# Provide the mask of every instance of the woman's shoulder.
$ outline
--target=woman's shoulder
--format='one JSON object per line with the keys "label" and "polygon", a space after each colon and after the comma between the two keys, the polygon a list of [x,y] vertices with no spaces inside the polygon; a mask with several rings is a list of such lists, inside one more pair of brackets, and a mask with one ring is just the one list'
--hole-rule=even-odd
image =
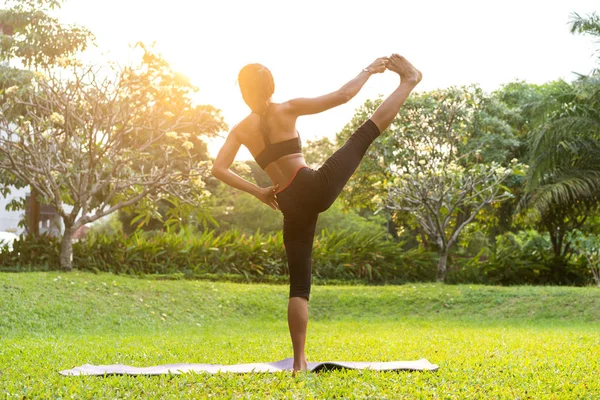
{"label": "woman's shoulder", "polygon": [[239,129],[246,129],[256,127],[259,123],[260,125],[260,115],[255,113],[250,113],[245,117],[237,124],[236,124],[234,128],[239,127]]}
{"label": "woman's shoulder", "polygon": [[234,135],[240,142],[245,143],[245,140],[251,132],[255,131],[259,129],[260,123],[260,115],[252,113],[245,117],[231,128],[230,134]]}

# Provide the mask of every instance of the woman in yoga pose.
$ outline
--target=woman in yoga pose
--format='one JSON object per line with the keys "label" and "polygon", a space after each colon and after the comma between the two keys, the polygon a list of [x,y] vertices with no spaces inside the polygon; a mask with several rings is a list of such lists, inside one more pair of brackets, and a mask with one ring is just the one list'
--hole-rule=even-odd
{"label": "woman in yoga pose", "polygon": [[[274,86],[273,77],[267,68],[259,64],[246,65],[240,72],[238,79],[243,99],[253,112],[231,130],[212,167],[212,174],[227,184],[251,194],[274,209],[280,209],[283,215],[283,235],[290,276],[290,291],[288,307],[288,323],[294,351],[293,371],[306,370],[305,346],[308,317],[308,305],[311,283],[311,256],[316,223],[319,214],[330,207],[356,169],[371,143],[388,127],[411,92],[420,81],[423,75],[403,57],[393,53],[393,56],[379,58],[338,90],[322,96],[313,98],[298,98],[280,103],[271,102]],[[372,74],[385,72],[386,68],[398,74],[400,78],[399,86],[383,102],[368,120],[364,122],[336,152],[318,170],[308,167],[301,153],[301,142],[295,127],[298,116],[319,113],[347,102],[357,94]],[[246,146],[262,169],[267,173],[274,185],[266,188],[259,187],[241,178],[229,169],[241,145]]]}

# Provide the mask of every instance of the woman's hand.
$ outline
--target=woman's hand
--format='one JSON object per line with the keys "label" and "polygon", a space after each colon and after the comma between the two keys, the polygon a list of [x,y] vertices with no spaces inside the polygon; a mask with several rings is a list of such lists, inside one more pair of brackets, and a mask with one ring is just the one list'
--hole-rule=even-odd
{"label": "woman's hand", "polygon": [[270,187],[263,188],[259,188],[258,192],[255,196],[264,203],[268,205],[275,210],[279,209],[278,203],[275,197],[275,194],[277,190],[279,185],[277,184]]}
{"label": "woman's hand", "polygon": [[381,73],[385,71],[390,58],[386,57],[379,57],[381,58],[377,58],[369,67],[366,68],[372,73]]}

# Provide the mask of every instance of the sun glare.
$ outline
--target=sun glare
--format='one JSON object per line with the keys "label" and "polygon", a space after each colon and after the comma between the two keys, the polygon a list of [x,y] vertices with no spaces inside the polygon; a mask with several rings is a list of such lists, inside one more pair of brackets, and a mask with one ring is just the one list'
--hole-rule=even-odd
{"label": "sun glare", "polygon": [[[310,0],[301,3],[261,0],[253,2],[228,0],[204,2],[179,0],[116,1],[67,0],[59,13],[62,20],[88,27],[97,37],[98,51],[108,51],[111,58],[125,62],[132,57],[128,45],[141,41],[147,44],[156,43],[156,48],[176,70],[186,75],[200,90],[196,98],[199,103],[211,104],[221,110],[230,128],[249,112],[240,95],[236,80],[239,70],[247,63],[260,62],[273,72],[276,87],[274,101],[283,101],[293,97],[318,96],[337,89],[377,57],[396,52],[404,53],[425,75],[420,90],[476,83],[488,91],[517,78],[539,83],[562,77],[572,79],[572,71],[587,73],[594,65],[591,40],[570,34],[566,26],[570,11],[589,12],[595,8],[593,0],[577,0],[570,4],[526,3],[508,0],[509,4],[495,5],[477,2],[449,3],[445,2],[401,3],[385,1],[368,4],[362,1],[329,2]],[[325,136],[332,138],[351,118],[354,112],[366,99],[389,93],[394,88],[396,77],[388,73],[372,78],[350,103],[322,114],[299,119],[298,128],[304,141]],[[214,156],[224,140],[216,140],[208,146]],[[242,147],[236,159],[250,159],[251,154]],[[552,54],[562,54],[559,60]]]}

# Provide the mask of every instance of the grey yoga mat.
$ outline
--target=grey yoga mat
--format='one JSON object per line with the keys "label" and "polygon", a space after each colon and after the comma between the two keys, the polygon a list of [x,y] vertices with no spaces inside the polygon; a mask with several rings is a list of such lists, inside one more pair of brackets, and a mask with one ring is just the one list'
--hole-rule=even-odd
{"label": "grey yoga mat", "polygon": [[[190,372],[206,372],[211,373],[226,372],[241,373],[264,372],[277,372],[285,370],[291,370],[293,366],[293,357],[279,361],[270,363],[257,363],[230,365],[206,364],[170,364],[140,368],[120,364],[108,365],[93,365],[87,364],[68,370],[59,371],[60,374],[69,376],[78,375],[145,375],[178,374]],[[308,369],[312,372],[337,369],[368,369],[380,371],[397,371],[401,370],[418,371],[434,371],[438,369],[438,365],[432,364],[424,358],[419,360],[411,361],[377,362],[347,362],[341,361],[329,362],[308,362]]]}

